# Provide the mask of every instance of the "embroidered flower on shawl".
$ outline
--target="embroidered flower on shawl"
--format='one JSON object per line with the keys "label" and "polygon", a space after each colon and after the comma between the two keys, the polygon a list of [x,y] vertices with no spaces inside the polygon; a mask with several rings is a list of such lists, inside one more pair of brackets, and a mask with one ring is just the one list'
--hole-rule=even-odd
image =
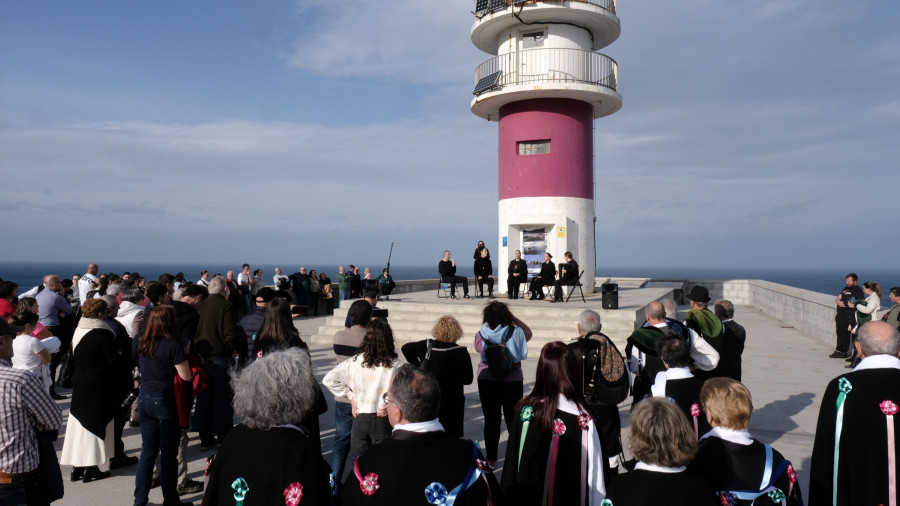
{"label": "embroidered flower on shawl", "polygon": [[375,473],[368,473],[364,478],[360,484],[360,488],[363,493],[370,496],[375,494],[376,491],[380,488],[380,484],[378,482],[378,475]]}
{"label": "embroidered flower on shawl", "polygon": [[581,413],[578,417],[578,421],[579,427],[583,430],[588,430],[590,425],[591,417],[585,413]]}
{"label": "embroidered flower on shawl", "polygon": [[838,387],[841,392],[847,393],[851,391],[852,390],[852,386],[850,382],[844,377],[843,377],[839,379],[838,383]]}
{"label": "embroidered flower on shawl", "polygon": [[776,489],[769,492],[768,496],[773,502],[777,503],[783,501],[786,497],[782,490],[776,488]]}
{"label": "embroidered flower on shawl", "polygon": [[534,410],[532,406],[524,406],[521,411],[520,417],[523,422],[527,422],[534,419]]}
{"label": "embroidered flower on shawl", "polygon": [[435,505],[445,504],[448,497],[448,492],[446,488],[443,484],[437,482],[433,482],[425,488],[424,492],[428,503]]}
{"label": "embroidered flower on shawl", "polygon": [[793,484],[797,482],[798,478],[797,474],[794,469],[792,465],[793,464],[788,464],[787,470],[787,474],[789,478],[789,482]]}
{"label": "embroidered flower on shawl", "polygon": [[206,458],[207,463],[206,468],[204,472],[204,476],[208,476],[211,470],[211,468],[215,459],[215,454]]}
{"label": "embroidered flower on shawl", "polygon": [[729,491],[719,493],[719,498],[722,506],[738,506],[738,499],[735,494]]}
{"label": "embroidered flower on shawl", "polygon": [[257,359],[259,359],[263,357],[263,350],[258,350],[256,356]]}
{"label": "embroidered flower on shawl", "polygon": [[614,506],[612,501],[608,499],[604,499],[600,504],[600,506]]}
{"label": "embroidered flower on shawl", "polygon": [[690,412],[692,417],[698,417],[701,413],[700,407],[698,403],[693,403],[690,407]]}
{"label": "embroidered flower on shawl", "polygon": [[560,436],[566,433],[566,428],[565,423],[560,419],[558,418],[553,421],[552,427],[552,431],[555,436]]}
{"label": "embroidered flower on shawl", "polygon": [[303,496],[303,486],[298,482],[291,483],[284,491],[283,494],[285,501],[286,506],[298,506]]}
{"label": "embroidered flower on shawl", "polygon": [[249,489],[247,482],[243,478],[239,477],[233,482],[231,486],[234,491],[234,499],[239,502],[239,504],[243,501]]}
{"label": "embroidered flower on shawl", "polygon": [[883,413],[888,416],[891,416],[897,413],[900,409],[897,404],[896,404],[890,400],[885,400],[879,405]]}

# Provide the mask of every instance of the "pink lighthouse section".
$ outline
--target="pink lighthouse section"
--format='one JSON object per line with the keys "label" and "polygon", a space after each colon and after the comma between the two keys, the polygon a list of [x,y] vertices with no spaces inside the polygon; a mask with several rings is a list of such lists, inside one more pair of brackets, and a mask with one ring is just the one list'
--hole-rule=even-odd
{"label": "pink lighthouse section", "polygon": [[475,0],[475,18],[471,38],[476,47],[494,56],[478,66],[471,109],[474,114],[499,124],[498,149],[499,203],[498,271],[501,291],[506,289],[506,265],[520,249],[531,271],[538,272],[545,251],[552,253],[554,263],[562,262],[564,251],[570,251],[585,273],[582,279],[585,292],[593,291],[596,253],[593,162],[593,119],[613,114],[621,108],[622,100],[617,90],[618,75],[616,61],[596,51],[612,43],[621,34],[615,0],[522,1],[518,0]]}

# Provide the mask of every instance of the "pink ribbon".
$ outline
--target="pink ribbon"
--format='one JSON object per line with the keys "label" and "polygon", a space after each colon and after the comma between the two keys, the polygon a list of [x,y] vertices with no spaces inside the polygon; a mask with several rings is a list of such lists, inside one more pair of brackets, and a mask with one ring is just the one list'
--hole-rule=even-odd
{"label": "pink ribbon", "polygon": [[555,476],[559,445],[559,437],[563,435],[566,431],[566,427],[564,423],[561,419],[557,418],[553,422],[552,430],[553,434],[549,459],[548,470],[548,491],[546,501],[546,506],[552,506],[553,500],[555,481]]}
{"label": "pink ribbon", "polygon": [[690,408],[690,412],[693,419],[693,424],[695,436],[699,441],[699,433],[698,418],[701,412],[699,404],[693,403]]}
{"label": "pink ribbon", "polygon": [[793,468],[792,464],[788,464],[787,470],[787,474],[789,479],[788,497],[791,497],[793,488],[798,479],[796,472]]}
{"label": "pink ribbon", "polygon": [[897,404],[889,400],[885,400],[879,405],[882,411],[886,415],[887,431],[888,466],[889,482],[889,506],[897,506],[896,467],[895,444],[894,426],[893,415],[897,413],[900,408]]}

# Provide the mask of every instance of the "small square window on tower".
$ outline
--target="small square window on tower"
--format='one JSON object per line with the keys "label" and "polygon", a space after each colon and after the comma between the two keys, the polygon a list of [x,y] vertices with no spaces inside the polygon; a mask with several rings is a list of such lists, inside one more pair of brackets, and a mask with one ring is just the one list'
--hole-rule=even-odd
{"label": "small square window on tower", "polygon": [[543,31],[535,31],[533,32],[522,33],[523,49],[527,49],[531,48],[542,47],[544,43],[545,35]]}
{"label": "small square window on tower", "polygon": [[550,139],[545,140],[518,141],[518,154],[521,155],[550,154]]}

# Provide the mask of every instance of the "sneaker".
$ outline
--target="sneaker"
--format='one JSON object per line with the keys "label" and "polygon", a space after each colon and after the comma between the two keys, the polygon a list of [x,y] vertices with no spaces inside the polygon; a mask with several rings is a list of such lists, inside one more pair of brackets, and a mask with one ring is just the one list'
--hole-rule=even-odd
{"label": "sneaker", "polygon": [[177,490],[178,495],[185,495],[198,493],[204,491],[204,486],[202,482],[194,480],[188,479],[183,482],[184,483],[178,485],[176,490]]}

